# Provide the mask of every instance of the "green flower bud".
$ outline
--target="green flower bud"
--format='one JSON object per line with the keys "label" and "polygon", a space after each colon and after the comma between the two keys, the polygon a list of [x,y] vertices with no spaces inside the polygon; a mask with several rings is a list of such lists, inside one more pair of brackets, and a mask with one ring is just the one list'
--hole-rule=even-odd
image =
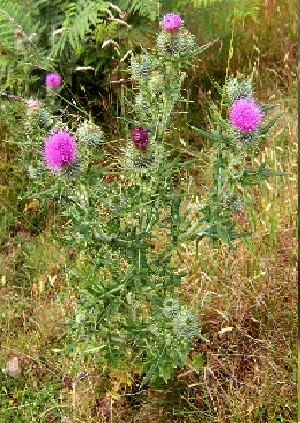
{"label": "green flower bud", "polygon": [[42,176],[45,172],[46,168],[46,163],[45,165],[44,161],[39,161],[29,166],[28,170],[29,174],[29,177],[32,179],[37,179]]}
{"label": "green flower bud", "polygon": [[109,200],[109,208],[110,208],[112,212],[118,212],[124,208],[125,206],[125,198],[123,194],[119,195],[117,194],[113,194]]}
{"label": "green flower bud", "polygon": [[178,301],[171,298],[169,298],[164,302],[164,306],[163,311],[166,318],[172,318],[176,316],[179,313],[180,309],[180,305]]}
{"label": "green flower bud", "polygon": [[127,168],[136,172],[142,172],[144,173],[149,171],[155,167],[156,157],[156,151],[157,149],[154,143],[149,142],[147,146],[143,148],[136,148],[133,143],[129,143],[126,150],[125,157],[125,163]]}
{"label": "green flower bud", "polygon": [[148,76],[151,71],[152,64],[151,63],[151,57],[148,55],[144,54],[143,56],[142,54],[140,61],[137,61],[136,57],[132,55],[131,65],[132,77],[134,80],[138,80],[144,77]]}
{"label": "green flower bud", "polygon": [[245,168],[245,159],[243,154],[241,154],[241,155],[233,157],[230,161],[229,163],[228,170],[230,175],[235,179],[239,179],[243,176]]}
{"label": "green flower bud", "polygon": [[83,142],[91,147],[97,146],[103,139],[103,132],[99,127],[92,123],[84,122],[78,129],[76,133],[76,138],[79,142]]}
{"label": "green flower bud", "polygon": [[62,168],[57,171],[58,175],[63,178],[70,179],[72,179],[76,177],[80,173],[81,167],[81,159],[79,155],[77,155],[74,162],[71,162],[70,164],[62,166]]}
{"label": "green flower bud", "polygon": [[180,312],[174,320],[174,331],[181,337],[186,339],[190,339],[198,333],[199,329],[199,324],[198,319],[196,315],[193,311],[189,310],[185,310]]}
{"label": "green flower bud", "polygon": [[42,129],[49,125],[51,120],[49,115],[46,109],[40,108],[39,108],[37,112],[37,122],[38,126]]}
{"label": "green flower bud", "polygon": [[230,194],[228,193],[223,196],[223,199],[225,203],[225,207],[229,209],[231,211],[236,211],[241,210],[242,204],[243,204],[240,197],[236,195]]}
{"label": "green flower bud", "polygon": [[227,82],[226,91],[227,95],[230,101],[233,102],[240,98],[252,98],[252,84],[251,80],[247,79],[244,79],[240,81],[236,78],[232,78]]}

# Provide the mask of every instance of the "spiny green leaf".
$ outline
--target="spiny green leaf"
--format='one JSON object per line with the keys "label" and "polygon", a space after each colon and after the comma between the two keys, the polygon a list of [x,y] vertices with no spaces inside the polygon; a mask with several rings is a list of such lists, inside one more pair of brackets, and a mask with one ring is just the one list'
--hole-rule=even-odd
{"label": "spiny green leaf", "polygon": [[262,111],[266,110],[270,110],[274,108],[280,104],[274,104],[268,103],[270,104],[266,104],[260,105],[260,107]]}
{"label": "spiny green leaf", "polygon": [[266,126],[262,127],[259,131],[259,136],[260,134],[264,135],[267,134],[268,130],[274,125],[277,119],[281,117],[284,113],[284,111],[282,111],[273,118]]}
{"label": "spiny green leaf", "polygon": [[141,386],[142,387],[151,380],[152,377],[155,373],[157,369],[158,365],[158,361],[155,361],[151,366],[151,367],[147,375],[143,379]]}
{"label": "spiny green leaf", "polygon": [[265,172],[260,175],[260,179],[263,179],[267,177],[275,176],[290,175],[291,177],[292,173],[288,172],[272,172],[266,171],[268,172]]}
{"label": "spiny green leaf", "polygon": [[217,232],[220,238],[228,245],[233,249],[234,247],[230,240],[229,234],[227,230],[218,225],[217,226]]}
{"label": "spiny green leaf", "polygon": [[205,137],[210,139],[214,141],[215,142],[222,142],[222,137],[218,135],[214,135],[206,132],[201,129],[197,128],[193,126],[190,126],[190,127],[198,132]]}

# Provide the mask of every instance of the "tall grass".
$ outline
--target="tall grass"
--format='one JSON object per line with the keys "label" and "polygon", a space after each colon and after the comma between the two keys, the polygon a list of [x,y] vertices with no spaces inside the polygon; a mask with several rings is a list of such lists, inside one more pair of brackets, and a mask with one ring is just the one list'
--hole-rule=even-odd
{"label": "tall grass", "polygon": [[[49,422],[148,421],[213,422],[294,422],[296,418],[296,377],[297,333],[296,329],[297,245],[297,144],[296,99],[297,95],[296,66],[293,60],[293,48],[287,45],[295,36],[292,15],[295,3],[261,1],[259,21],[253,28],[261,29],[260,37],[252,45],[251,60],[256,60],[257,66],[254,75],[258,99],[263,102],[267,99],[279,105],[276,111],[285,110],[284,118],[277,121],[262,152],[254,153],[250,160],[253,166],[266,158],[271,169],[293,173],[292,177],[270,179],[247,192],[240,187],[246,205],[245,210],[234,212],[239,229],[256,232],[251,240],[239,243],[234,251],[221,243],[212,248],[209,242],[182,243],[172,258],[172,263],[186,273],[179,291],[181,296],[199,310],[201,317],[201,333],[210,343],[199,340],[189,354],[189,363],[183,370],[176,369],[170,381],[156,389],[150,386],[141,388],[141,376],[134,372],[113,370],[109,364],[100,367],[96,365],[102,347],[81,349],[87,340],[84,334],[76,347],[69,322],[75,317],[79,325],[81,317],[76,282],[67,279],[63,270],[72,267],[78,276],[89,275],[89,261],[84,251],[63,251],[51,237],[52,225],[61,226],[56,220],[57,208],[50,200],[44,206],[34,203],[18,201],[18,196],[26,192],[29,182],[22,167],[22,146],[11,148],[11,133],[19,129],[10,121],[10,133],[4,127],[1,152],[1,210],[2,214],[1,231],[1,278],[2,342],[0,347],[3,372],[2,377],[1,422]],[[199,185],[206,185],[207,175],[200,169],[201,162],[208,157],[196,151],[200,166],[190,166],[187,172],[181,174],[183,188],[188,195],[183,200],[183,206],[192,222],[196,222],[203,198],[199,194]],[[239,23],[234,17],[224,78],[239,67],[234,60],[235,32]],[[272,48],[283,40],[278,30],[290,24],[290,31],[286,36],[284,50],[280,49],[271,57]],[[164,247],[165,234],[156,233],[155,252]],[[31,233],[36,226],[32,219],[35,212],[43,219],[37,232]],[[245,30],[252,31],[248,21]],[[11,180],[4,178],[9,172]]]}

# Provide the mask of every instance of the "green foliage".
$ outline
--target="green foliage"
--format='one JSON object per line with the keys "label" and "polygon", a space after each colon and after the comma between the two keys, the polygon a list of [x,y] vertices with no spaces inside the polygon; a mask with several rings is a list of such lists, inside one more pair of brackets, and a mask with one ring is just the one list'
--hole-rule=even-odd
{"label": "green foliage", "polygon": [[[244,18],[249,15],[251,16],[254,21],[257,21],[258,17],[260,3],[259,0],[253,0],[249,1],[241,0],[229,0],[221,2],[223,3],[222,8],[226,7],[232,14],[235,6],[237,10],[237,19]],[[202,7],[207,8],[215,5],[219,0],[193,0],[194,7]],[[226,20],[221,19],[221,23],[225,22],[225,30],[227,29],[229,24],[232,20],[226,16]]]}
{"label": "green foliage", "polygon": [[[217,37],[222,33],[224,39],[224,31],[227,31],[231,29],[232,23],[235,19],[243,20],[250,15],[253,21],[257,22],[260,9],[260,0],[254,0],[249,1],[243,0],[197,0],[193,0],[193,5],[197,12],[197,16],[203,24],[204,37],[207,39],[212,36]],[[173,10],[178,11],[184,15],[184,10],[190,2],[189,0],[180,0],[175,3]]]}
{"label": "green foliage", "polygon": [[[24,14],[24,2],[19,0],[13,2],[9,0],[0,0],[0,10],[1,8],[0,17],[1,43],[2,47],[3,45],[7,48],[12,48],[14,44],[14,29],[21,25],[25,34],[29,36],[31,32],[36,32],[37,28],[37,25],[33,26],[32,18],[29,12]],[[31,9],[27,10],[27,12]]]}
{"label": "green foliage", "polygon": [[159,2],[156,0],[157,1],[137,0],[119,0],[115,3],[123,10],[128,10],[130,11],[132,15],[137,14],[142,17],[149,17],[152,22],[153,22],[157,19],[156,18],[158,7]]}

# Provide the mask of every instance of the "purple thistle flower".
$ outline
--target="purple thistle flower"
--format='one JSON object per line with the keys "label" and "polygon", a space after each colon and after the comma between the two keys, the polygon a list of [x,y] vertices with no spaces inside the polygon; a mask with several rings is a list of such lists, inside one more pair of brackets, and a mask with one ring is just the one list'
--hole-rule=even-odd
{"label": "purple thistle flower", "polygon": [[180,16],[175,14],[171,13],[166,15],[165,15],[163,23],[164,27],[164,29],[168,32],[173,32],[177,30],[180,26],[181,19]]}
{"label": "purple thistle flower", "polygon": [[61,80],[60,75],[53,73],[49,73],[51,74],[47,74],[45,80],[45,84],[48,86],[54,87],[58,87],[61,83]]}
{"label": "purple thistle flower", "polygon": [[132,139],[134,143],[137,148],[141,148],[146,147],[149,141],[147,130],[140,126],[141,127],[137,127],[133,128],[132,133]]}
{"label": "purple thistle flower", "polygon": [[260,107],[255,104],[253,99],[245,98],[241,98],[236,100],[231,107],[230,112],[230,120],[233,126],[241,130],[241,131],[248,132],[253,131],[257,128],[261,121],[262,113]]}
{"label": "purple thistle flower", "polygon": [[55,170],[61,169],[63,165],[67,165],[75,161],[76,158],[75,155],[76,146],[73,140],[73,136],[65,130],[63,132],[61,129],[57,129],[52,131],[50,136],[45,139],[45,145],[43,149],[44,155],[43,159],[45,160],[48,166]]}

